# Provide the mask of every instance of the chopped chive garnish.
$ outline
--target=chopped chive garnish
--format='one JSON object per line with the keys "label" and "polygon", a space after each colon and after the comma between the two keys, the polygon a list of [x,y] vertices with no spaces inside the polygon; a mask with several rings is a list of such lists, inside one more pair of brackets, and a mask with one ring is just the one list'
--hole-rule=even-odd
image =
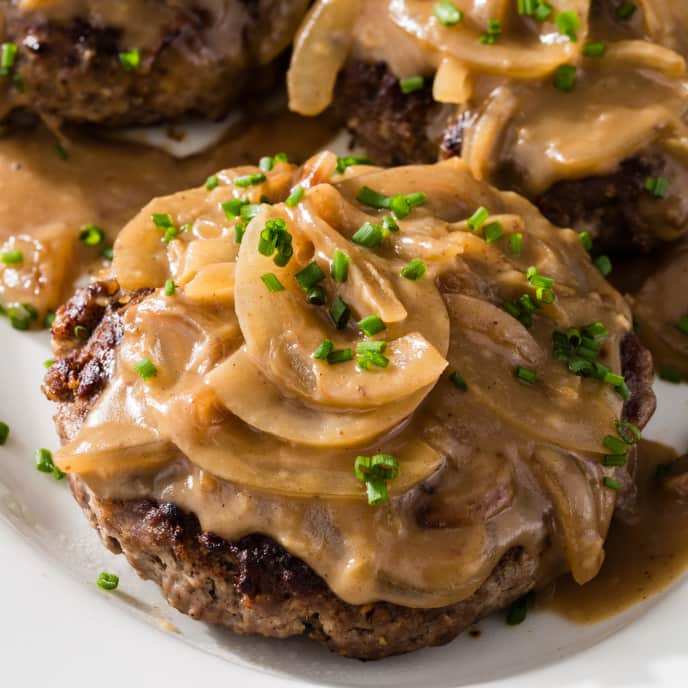
{"label": "chopped chive garnish", "polygon": [[465,392],[468,389],[467,384],[463,378],[458,371],[453,371],[450,376],[450,379],[454,386],[458,389]]}
{"label": "chopped chive garnish", "polygon": [[571,42],[576,42],[578,38],[576,33],[580,27],[580,20],[577,13],[574,11],[564,11],[557,14],[555,21],[557,28],[561,34],[568,36]]}
{"label": "chopped chive garnish", "polygon": [[117,575],[105,572],[101,572],[96,582],[97,586],[104,590],[108,591],[112,591],[116,590],[119,584],[119,578]]}
{"label": "chopped chive garnish", "polygon": [[411,260],[401,271],[401,276],[406,279],[411,281],[415,281],[421,278],[426,273],[426,264],[421,260],[416,258]]}
{"label": "chopped chive garnish", "polygon": [[295,275],[295,279],[304,291],[307,292],[325,278],[325,274],[316,262],[312,262]]}
{"label": "chopped chive garnish", "polygon": [[381,353],[370,351],[358,356],[357,363],[360,368],[364,370],[370,370],[371,366],[386,368],[389,364],[389,359]]}
{"label": "chopped chive garnish", "polygon": [[587,57],[602,57],[606,52],[607,48],[605,44],[601,42],[590,42],[586,43],[583,49],[583,55]]}
{"label": "chopped chive garnish", "polygon": [[106,246],[101,250],[100,255],[103,259],[110,261],[114,260],[113,259],[114,254],[113,247],[111,246]]}
{"label": "chopped chive garnish", "polygon": [[607,449],[613,454],[624,454],[627,450],[627,444],[624,440],[619,438],[612,435],[607,435],[603,441],[603,446]]}
{"label": "chopped chive garnish", "polygon": [[354,352],[351,348],[344,349],[331,351],[327,356],[327,360],[328,364],[333,365],[350,361],[352,361],[354,357]]}
{"label": "chopped chive garnish", "polygon": [[523,234],[519,232],[509,234],[509,249],[512,254],[519,256],[522,254]]}
{"label": "chopped chive garnish", "polygon": [[8,425],[4,422],[0,422],[0,446],[5,445],[8,439],[10,433],[10,429]]}
{"label": "chopped chive garnish", "polygon": [[209,192],[215,189],[219,186],[219,179],[217,175],[212,175],[207,178],[206,183],[206,188]]}
{"label": "chopped chive garnish", "polygon": [[15,65],[17,52],[18,52],[18,46],[14,43],[3,43],[0,49],[0,76],[9,76],[12,70]]}
{"label": "chopped chive garnish", "polygon": [[472,231],[477,231],[485,222],[489,216],[489,214],[486,208],[481,206],[475,212],[467,221],[468,226],[470,227]]}
{"label": "chopped chive garnish", "polygon": [[434,15],[443,26],[448,27],[454,26],[462,21],[464,16],[462,11],[452,2],[446,0],[441,2],[437,2],[434,7]]}
{"label": "chopped chive garnish", "polygon": [[366,157],[358,156],[346,156],[344,157],[337,157],[337,163],[336,172],[341,174],[345,172],[348,167],[358,165],[370,165],[372,164],[371,160]]}
{"label": "chopped chive garnish", "polygon": [[264,206],[264,203],[254,204],[247,203],[243,204],[240,210],[240,216],[242,220],[247,223],[256,217],[262,210]]}
{"label": "chopped chive garnish", "polygon": [[43,363],[44,368],[46,369],[50,369],[53,365],[55,363],[55,359],[51,358],[52,359],[46,359]]}
{"label": "chopped chive garnish", "polygon": [[685,317],[680,318],[676,325],[676,329],[684,335],[688,335],[688,316],[683,316]]}
{"label": "chopped chive garnish", "polygon": [[400,228],[398,224],[395,219],[391,215],[383,216],[382,223],[383,228],[389,232],[398,232]]}
{"label": "chopped chive garnish", "polygon": [[160,229],[167,229],[174,226],[174,222],[172,216],[168,213],[154,213],[150,216],[155,226]]}
{"label": "chopped chive garnish", "polygon": [[350,307],[338,295],[333,302],[329,310],[329,313],[335,327],[340,330],[346,327],[350,317]]}
{"label": "chopped chive garnish", "polygon": [[82,243],[87,246],[98,246],[103,242],[105,235],[102,229],[93,224],[88,224],[81,227],[79,238]]}
{"label": "chopped chive garnish", "polygon": [[1,254],[0,259],[4,265],[18,265],[23,263],[24,257],[23,252],[17,249],[13,249],[4,252]]}
{"label": "chopped chive garnish", "polygon": [[134,49],[119,53],[119,60],[122,67],[126,72],[133,72],[139,69],[141,62],[140,50],[134,48]]}
{"label": "chopped chive garnish", "polygon": [[527,617],[528,612],[533,605],[534,597],[534,592],[530,592],[525,595],[514,602],[507,613],[506,619],[506,623],[511,626],[519,625],[524,622]]}
{"label": "chopped chive garnish", "polygon": [[53,459],[52,452],[44,448],[36,449],[35,456],[35,464],[38,471],[45,473],[52,473],[56,480],[61,480],[65,477],[65,473],[55,466]]}
{"label": "chopped chive garnish", "polygon": [[385,454],[377,454],[371,457],[367,456],[357,456],[354,463],[354,473],[359,480],[365,483],[367,490],[368,504],[377,505],[387,503],[389,498],[388,494],[387,483],[397,478],[400,471],[399,463],[395,457]]}
{"label": "chopped chive garnish", "polygon": [[612,478],[604,477],[602,481],[603,485],[608,488],[617,491],[621,491],[621,483],[617,480]]}
{"label": "chopped chive garnish", "polygon": [[306,298],[307,302],[312,305],[324,305],[326,301],[326,293],[322,286],[316,285],[307,292]]}
{"label": "chopped chive garnish", "polygon": [[425,82],[424,76],[413,76],[400,79],[399,82],[399,86],[403,94],[407,95],[420,90],[424,88]]}
{"label": "chopped chive garnish", "polygon": [[265,156],[260,158],[258,166],[263,172],[267,172],[271,171],[274,167],[275,162],[273,158],[269,156]]}
{"label": "chopped chive garnish", "polygon": [[371,315],[358,322],[358,326],[365,335],[371,337],[385,330],[386,326],[380,317],[376,315]]}
{"label": "chopped chive garnish", "polygon": [[536,372],[528,367],[519,366],[515,369],[515,373],[516,378],[525,383],[529,384],[533,384],[536,380]]}
{"label": "chopped chive garnish", "polygon": [[398,219],[402,219],[408,215],[412,209],[427,202],[427,195],[422,192],[415,192],[407,195],[399,194],[392,196],[387,196],[376,191],[366,186],[361,188],[356,197],[359,202],[370,207],[378,209],[391,209]]}
{"label": "chopped chive garnish", "polygon": [[645,184],[645,190],[650,194],[656,198],[663,199],[667,197],[670,185],[669,179],[662,177],[647,177]]}
{"label": "chopped chive garnish", "polygon": [[285,288],[278,278],[274,273],[266,273],[261,276],[261,279],[269,291],[272,293],[280,292],[285,290]]}
{"label": "chopped chive garnish", "polygon": [[544,21],[551,16],[553,10],[552,6],[545,2],[539,2],[535,10],[534,17],[539,21]]}
{"label": "chopped chive garnish", "polygon": [[260,254],[270,258],[274,255],[273,261],[276,265],[280,267],[286,266],[293,255],[292,236],[287,230],[287,225],[284,219],[280,218],[275,218],[267,221],[263,230],[261,231],[258,244],[258,250]]}
{"label": "chopped chive garnish", "polygon": [[384,241],[385,235],[385,231],[381,225],[366,222],[351,236],[351,241],[357,244],[370,248],[374,248],[378,246]]}
{"label": "chopped chive garnish", "polygon": [[537,21],[544,21],[551,15],[553,8],[547,3],[542,0],[518,0],[517,5],[519,15],[520,14],[534,17]]}
{"label": "chopped chive garnish", "polygon": [[617,432],[624,442],[628,445],[635,445],[640,441],[642,434],[640,429],[635,425],[629,422],[621,421],[617,421],[616,426]]}
{"label": "chopped chive garnish", "polygon": [[356,198],[359,202],[370,207],[378,209],[390,209],[392,197],[377,192],[367,186],[363,186],[359,191]]}
{"label": "chopped chive garnish", "polygon": [[31,304],[25,303],[15,304],[7,308],[7,315],[11,325],[14,329],[22,331],[28,330],[33,322],[37,319],[38,315],[37,311]]}
{"label": "chopped chive garnish", "polygon": [[676,368],[669,366],[664,366],[659,368],[658,375],[660,379],[671,383],[678,384],[682,381],[682,376],[681,371]]}
{"label": "chopped chive garnish", "polygon": [[564,64],[558,67],[555,73],[553,84],[560,91],[568,93],[573,91],[576,83],[577,73],[576,67],[572,65]]}
{"label": "chopped chive garnish", "polygon": [[346,282],[348,277],[349,263],[349,257],[345,253],[338,249],[335,249],[333,255],[331,270],[331,275],[335,282],[342,283]]}
{"label": "chopped chive garnish", "polygon": [[483,231],[485,240],[488,244],[493,243],[499,239],[504,235],[504,231],[502,223],[498,221],[494,221],[484,226]]}
{"label": "chopped chive garnish", "polygon": [[240,188],[246,188],[251,186],[260,184],[266,181],[266,174],[262,173],[256,173],[244,175],[238,177],[234,179],[234,185]]}
{"label": "chopped chive garnish", "polygon": [[356,346],[356,353],[360,355],[365,355],[371,353],[376,353],[381,354],[385,353],[387,346],[387,342],[380,340],[367,340],[358,342]]}
{"label": "chopped chive garnish", "polygon": [[332,341],[328,339],[326,339],[319,345],[317,349],[313,352],[312,357],[319,360],[326,360],[331,353],[334,349],[334,345]]}
{"label": "chopped chive garnish", "polygon": [[145,358],[135,364],[134,368],[137,374],[145,381],[146,381],[156,376],[158,371],[156,367],[153,363],[149,358]]}
{"label": "chopped chive garnish", "polygon": [[606,455],[603,460],[603,465],[607,467],[622,467],[626,465],[628,460],[628,456],[627,452],[622,454],[614,455]]}
{"label": "chopped chive garnish", "polygon": [[480,43],[487,45],[494,45],[501,34],[501,25],[499,19],[489,19],[488,22],[487,31],[480,35]]}
{"label": "chopped chive garnish", "polygon": [[241,244],[246,230],[246,225],[242,222],[236,222],[234,229],[234,235],[235,243]]}
{"label": "chopped chive garnish", "polygon": [[601,255],[594,260],[595,265],[602,275],[606,277],[611,273],[613,268],[611,261],[607,255]]}
{"label": "chopped chive garnish", "polygon": [[240,199],[232,199],[221,204],[221,206],[227,219],[231,220],[236,217],[240,216],[242,208],[247,205],[249,205],[249,201],[245,197]]}
{"label": "chopped chive garnish", "polygon": [[617,8],[616,15],[619,18],[625,20],[631,18],[637,10],[637,6],[633,3],[629,2],[625,2]]}
{"label": "chopped chive garnish", "polygon": [[89,338],[90,332],[85,326],[81,325],[77,325],[74,329],[74,334],[75,338],[85,342]]}
{"label": "chopped chive garnish", "polygon": [[298,186],[293,188],[290,194],[285,202],[288,207],[295,207],[303,198],[305,194],[304,187]]}
{"label": "chopped chive garnish", "polygon": [[170,296],[174,296],[176,288],[174,280],[169,279],[165,281],[164,290],[165,295]]}
{"label": "chopped chive garnish", "polygon": [[593,244],[592,237],[590,233],[586,231],[579,233],[579,239],[584,249],[588,252],[592,251]]}

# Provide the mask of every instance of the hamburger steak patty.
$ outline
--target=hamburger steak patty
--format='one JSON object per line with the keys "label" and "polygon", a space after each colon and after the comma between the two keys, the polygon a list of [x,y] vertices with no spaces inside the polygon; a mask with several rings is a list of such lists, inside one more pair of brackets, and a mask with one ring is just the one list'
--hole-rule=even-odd
{"label": "hamburger steak patty", "polygon": [[[221,14],[214,15],[208,3],[154,1],[140,6],[133,5],[126,21],[108,24],[109,14],[96,4],[90,13],[70,15],[55,1],[46,13],[42,8],[34,11],[11,7],[6,10],[6,39],[20,46],[15,71],[23,86],[23,94],[16,93],[16,104],[26,105],[42,114],[72,121],[112,126],[145,125],[196,115],[217,119],[224,116],[232,105],[245,95],[266,92],[275,82],[275,67],[269,63],[287,45],[305,9],[306,1],[286,2],[278,0],[228,0],[213,5]],[[126,69],[119,56],[134,49],[140,52],[140,66]]]}
{"label": "hamburger steak patty", "polygon": [[[402,93],[398,80],[384,63],[350,61],[340,73],[335,92],[335,108],[356,142],[368,151],[375,163],[380,165],[423,164],[437,160],[438,148],[441,158],[461,155],[464,129],[474,121],[476,114],[469,111],[453,117],[449,109],[433,101],[431,85],[407,95]],[[648,177],[661,177],[665,167],[660,157],[639,155],[622,162],[617,170],[611,174],[557,182],[533,201],[547,218],[556,225],[592,231],[596,239],[596,251],[647,251],[655,247],[657,239],[652,222],[657,222],[657,217],[647,217],[642,208],[645,184]],[[518,177],[505,167],[497,175],[497,187],[524,193],[515,181]]]}
{"label": "hamburger steak patty", "polygon": [[[254,633],[279,638],[305,634],[339,654],[364,659],[375,659],[449,642],[474,622],[511,603],[535,587],[540,560],[518,548],[507,553],[478,590],[467,600],[442,608],[416,609],[383,602],[358,606],[344,603],[308,565],[288,553],[276,542],[258,533],[232,543],[201,530],[197,518],[172,504],[143,499],[123,501],[98,499],[78,475],[69,475],[70,485],[76,498],[108,549],[124,555],[141,577],[157,582],[171,605],[198,620],[223,625],[239,633]],[[121,320],[127,305],[146,294],[121,295],[112,282],[99,282],[82,289],[58,311],[53,330],[56,350],[61,356],[48,371],[43,388],[49,399],[59,402],[56,423],[63,442],[72,439],[112,373],[113,350],[122,336]],[[624,407],[624,418],[643,427],[654,411],[651,356],[632,332],[623,341],[621,362],[632,395]],[[75,339],[73,330],[80,324],[93,333],[86,342]],[[101,315],[100,323],[94,327],[94,314]]]}

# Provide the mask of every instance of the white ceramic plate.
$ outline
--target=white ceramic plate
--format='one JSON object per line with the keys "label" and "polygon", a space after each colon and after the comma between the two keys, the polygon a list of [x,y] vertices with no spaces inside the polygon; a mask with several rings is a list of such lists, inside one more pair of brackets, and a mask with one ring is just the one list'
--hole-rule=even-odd
{"label": "white ceramic plate", "polygon": [[[55,448],[57,441],[51,422],[52,408],[39,392],[44,360],[50,357],[48,335],[16,333],[0,321],[0,418],[11,426],[10,440],[0,453],[0,685],[13,688],[40,685],[82,687],[141,685],[148,681],[174,688],[220,679],[225,684],[253,688],[305,685],[447,688],[475,686],[514,688],[664,688],[687,685],[688,653],[684,633],[688,611],[688,578],[622,615],[593,626],[577,627],[548,612],[532,613],[521,627],[509,628],[500,617],[482,622],[480,639],[464,636],[447,646],[370,664],[338,658],[306,640],[275,641],[240,637],[187,619],[167,606],[155,585],[140,581],[123,559],[106,553],[69,494],[66,484],[34,470],[33,453],[37,447]],[[685,450],[688,446],[688,387],[658,383],[659,411],[646,435]],[[115,571],[122,579],[117,593],[102,592],[94,583],[99,571]]]}

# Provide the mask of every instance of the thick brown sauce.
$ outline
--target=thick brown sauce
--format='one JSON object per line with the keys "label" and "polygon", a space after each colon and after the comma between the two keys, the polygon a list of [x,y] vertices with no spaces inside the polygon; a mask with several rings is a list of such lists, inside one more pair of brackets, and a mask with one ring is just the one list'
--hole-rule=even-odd
{"label": "thick brown sauce", "polygon": [[662,487],[656,477],[657,467],[675,461],[678,456],[673,449],[654,442],[641,441],[638,479],[639,495],[637,516],[632,523],[624,523],[618,518],[613,521],[605,547],[606,557],[598,577],[583,586],[576,584],[570,576],[563,577],[557,583],[553,598],[547,605],[570,620],[583,624],[593,623],[617,614],[670,586],[688,567],[688,502],[680,500]]}
{"label": "thick brown sauce", "polygon": [[[0,303],[30,302],[42,312],[55,308],[69,296],[78,277],[101,266],[100,248],[87,248],[79,242],[80,227],[88,223],[103,228],[107,238],[103,245],[111,245],[121,228],[152,198],[199,185],[211,174],[222,168],[257,162],[259,157],[285,151],[293,160],[302,161],[315,149],[324,145],[336,132],[327,119],[306,119],[285,113],[241,123],[227,133],[222,142],[206,153],[180,161],[161,151],[138,145],[103,140],[74,131],[68,132],[69,158],[65,160],[57,153],[55,136],[43,128],[11,133],[0,140],[0,251],[17,248],[23,251],[26,260],[19,269],[0,266]],[[25,236],[18,244],[12,237]]]}

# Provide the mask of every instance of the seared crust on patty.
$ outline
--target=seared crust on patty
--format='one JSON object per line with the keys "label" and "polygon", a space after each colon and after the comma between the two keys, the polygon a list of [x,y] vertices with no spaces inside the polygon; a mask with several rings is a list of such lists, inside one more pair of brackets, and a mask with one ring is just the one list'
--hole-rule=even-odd
{"label": "seared crust on patty", "polygon": [[[384,602],[351,606],[336,596],[310,567],[269,538],[257,533],[232,543],[201,530],[197,517],[171,504],[142,499],[124,501],[99,499],[78,475],[69,476],[74,495],[108,549],[123,554],[141,577],[157,582],[171,605],[196,619],[228,627],[238,633],[280,637],[307,635],[339,654],[364,659],[375,659],[449,642],[476,621],[510,604],[535,587],[543,551],[538,558],[518,548],[508,552],[473,596],[457,604],[435,609],[414,609]],[[56,423],[63,441],[72,439],[110,376],[113,351],[122,336],[121,320],[127,304],[143,297],[145,292],[125,296],[113,290],[112,282],[102,282],[80,290],[58,313],[53,329],[56,350],[65,352],[49,371],[43,387],[48,397],[59,402]],[[628,333],[622,344],[623,369],[632,395],[624,406],[624,418],[642,426],[654,411],[651,357],[633,333]],[[76,324],[91,322],[96,308],[103,315],[88,341],[74,344],[72,333]],[[109,293],[109,305],[103,308],[104,293]]]}
{"label": "seared crust on patty", "polygon": [[[277,73],[273,66],[260,64],[258,53],[262,40],[270,41],[272,25],[276,22],[291,22],[294,31],[301,14],[280,9],[278,0],[231,0],[237,7],[223,45],[232,48],[215,51],[209,46],[212,18],[201,8],[173,13],[162,0],[157,0],[161,10],[160,26],[151,27],[147,45],[129,45],[122,26],[101,25],[87,17],[77,16],[58,20],[43,17],[40,12],[7,11],[7,38],[20,47],[17,63],[17,73],[25,87],[21,102],[43,114],[71,121],[112,126],[145,125],[197,115],[218,119],[226,115],[230,107],[245,95],[267,92],[274,84]],[[140,51],[141,65],[137,69],[125,70],[119,55],[134,48]]]}

